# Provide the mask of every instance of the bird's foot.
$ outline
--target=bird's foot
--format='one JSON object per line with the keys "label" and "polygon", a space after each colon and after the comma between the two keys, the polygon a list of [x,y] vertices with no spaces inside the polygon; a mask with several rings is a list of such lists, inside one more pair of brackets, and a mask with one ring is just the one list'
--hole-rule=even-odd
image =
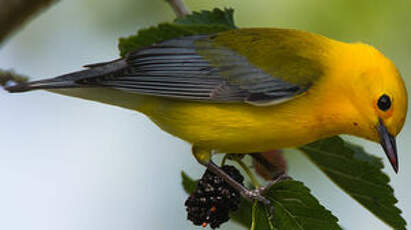
{"label": "bird's foot", "polygon": [[199,163],[200,163],[207,167],[208,170],[219,176],[227,183],[240,193],[245,199],[252,201],[258,201],[268,206],[271,206],[271,211],[273,207],[270,201],[265,196],[264,198],[264,193],[272,187],[275,184],[282,180],[289,178],[285,173],[281,174],[269,182],[265,185],[255,189],[251,190],[247,188],[235,180],[223,170],[214,163],[211,159],[211,152],[205,150],[199,149],[193,146],[193,153]]}
{"label": "bird's foot", "polygon": [[281,174],[276,178],[270,181],[268,181],[266,185],[260,187],[253,190],[246,189],[240,193],[244,196],[243,197],[251,201],[255,201],[256,200],[268,206],[272,204],[271,203],[265,196],[264,198],[264,193],[268,191],[272,186],[279,182],[283,180],[290,179],[290,177],[289,176],[285,174]]}
{"label": "bird's foot", "polygon": [[207,165],[207,168],[213,172],[221,177],[229,184],[235,189],[240,192],[241,195],[246,199],[250,201],[258,201],[268,206],[272,206],[270,200],[268,200],[265,196],[264,198],[264,193],[269,190],[272,186],[282,180],[290,178],[285,174],[282,174],[270,181],[265,185],[260,187],[253,190],[251,190],[240,184],[223,171],[221,168],[216,165],[211,161],[209,161]]}

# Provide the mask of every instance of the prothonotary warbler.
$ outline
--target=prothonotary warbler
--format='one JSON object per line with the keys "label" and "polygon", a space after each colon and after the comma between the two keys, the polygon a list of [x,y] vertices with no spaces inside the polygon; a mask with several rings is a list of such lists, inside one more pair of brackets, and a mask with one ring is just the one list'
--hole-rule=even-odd
{"label": "prothonotary warbler", "polygon": [[130,53],[124,58],[108,62],[90,65],[84,70],[49,79],[18,84],[5,89],[11,92],[21,92],[38,89],[44,89],[57,93],[102,102],[142,112],[163,130],[192,144],[193,153],[197,160],[222,177],[245,195],[263,201],[263,197],[256,192],[249,191],[234,181],[211,161],[211,152],[234,153],[253,153],[303,145],[319,139],[340,134],[348,134],[364,138],[381,144],[395,171],[399,171],[395,138],[403,127],[407,112],[407,92],[399,72],[392,62],[372,46],[361,43],[347,43],[336,41],[320,35],[296,30],[268,28],[245,28],[227,31],[211,35],[188,36],[164,41]]}

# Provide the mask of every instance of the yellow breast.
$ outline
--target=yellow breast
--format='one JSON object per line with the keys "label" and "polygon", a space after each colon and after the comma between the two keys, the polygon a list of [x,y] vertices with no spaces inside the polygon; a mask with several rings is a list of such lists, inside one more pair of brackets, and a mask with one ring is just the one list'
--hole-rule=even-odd
{"label": "yellow breast", "polygon": [[[322,137],[334,135],[341,131],[338,114],[327,113],[321,114],[322,100],[321,96],[309,92],[291,101],[278,105],[260,107],[244,104],[210,104],[198,102],[186,102],[153,97],[145,98],[145,108],[143,112],[149,117],[161,128],[167,132],[202,148],[231,153],[245,153],[297,146],[311,142]],[[336,120],[336,122],[330,122],[330,118]]]}

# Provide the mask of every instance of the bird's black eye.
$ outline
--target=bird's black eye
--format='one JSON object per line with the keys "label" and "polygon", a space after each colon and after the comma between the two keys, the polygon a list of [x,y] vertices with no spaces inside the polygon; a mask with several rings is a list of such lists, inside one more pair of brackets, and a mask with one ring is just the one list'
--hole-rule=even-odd
{"label": "bird's black eye", "polygon": [[379,109],[383,111],[388,111],[386,110],[390,109],[391,105],[391,100],[389,96],[385,94],[383,94],[378,100],[377,105]]}

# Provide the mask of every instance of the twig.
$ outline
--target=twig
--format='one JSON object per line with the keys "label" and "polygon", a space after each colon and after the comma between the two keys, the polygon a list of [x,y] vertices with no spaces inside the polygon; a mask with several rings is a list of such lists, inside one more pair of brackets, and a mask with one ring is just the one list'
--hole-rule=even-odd
{"label": "twig", "polygon": [[20,83],[25,82],[29,79],[25,76],[24,76],[17,74],[13,71],[6,71],[0,70],[0,86],[4,86],[9,82],[11,81],[15,83]]}
{"label": "twig", "polygon": [[[14,32],[25,23],[35,15],[52,4],[58,0],[0,0],[0,44]],[[8,71],[0,70],[0,86],[5,86],[6,82],[12,81],[16,83],[24,82],[28,80],[28,78],[24,76],[17,74],[13,71]]]}
{"label": "twig", "polygon": [[246,173],[249,177],[251,181],[251,182],[256,189],[258,189],[260,186],[257,179],[256,178],[249,168],[243,161],[239,159],[235,159],[234,162],[235,160]]}
{"label": "twig", "polygon": [[251,225],[250,230],[255,230],[256,222],[256,211],[258,203],[258,201],[254,201],[252,208],[252,221]]}
{"label": "twig", "polygon": [[0,43],[4,41],[9,35],[16,31],[16,29],[23,25],[26,22],[43,9],[50,5],[57,0],[0,0]]}
{"label": "twig", "polygon": [[[15,31],[26,22],[35,15],[52,4],[58,0],[0,0],[0,44]],[[28,78],[15,73],[14,71],[5,71],[0,69],[0,86],[4,86],[7,82],[12,81],[16,83],[26,82]],[[186,6],[182,0],[166,0],[172,7],[179,18],[190,13],[190,10]]]}
{"label": "twig", "polygon": [[188,14],[190,14],[190,11],[186,6],[183,1],[184,0],[166,0],[171,6],[172,7],[174,11],[177,16],[178,17],[182,17]]}

